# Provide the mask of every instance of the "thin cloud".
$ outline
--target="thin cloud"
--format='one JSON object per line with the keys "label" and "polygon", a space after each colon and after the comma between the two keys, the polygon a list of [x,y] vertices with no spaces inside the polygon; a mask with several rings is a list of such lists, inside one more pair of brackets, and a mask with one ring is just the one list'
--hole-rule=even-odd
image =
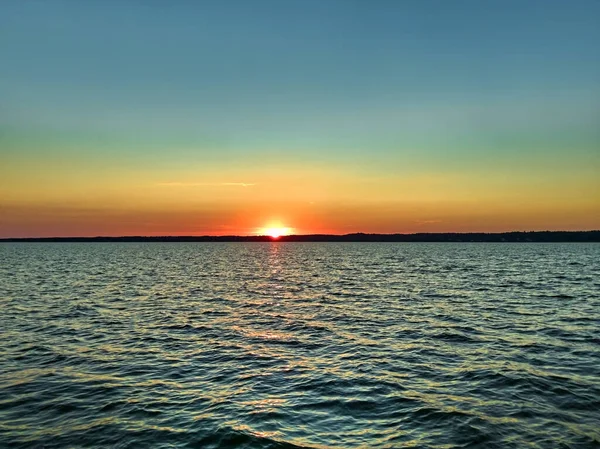
{"label": "thin cloud", "polygon": [[417,220],[414,222],[420,225],[432,224],[436,223],[440,223],[443,221],[439,220]]}
{"label": "thin cloud", "polygon": [[205,187],[209,186],[218,187],[225,187],[229,186],[234,187],[248,187],[257,185],[254,183],[232,182],[208,183],[183,182],[165,182],[156,184],[159,186],[170,187]]}

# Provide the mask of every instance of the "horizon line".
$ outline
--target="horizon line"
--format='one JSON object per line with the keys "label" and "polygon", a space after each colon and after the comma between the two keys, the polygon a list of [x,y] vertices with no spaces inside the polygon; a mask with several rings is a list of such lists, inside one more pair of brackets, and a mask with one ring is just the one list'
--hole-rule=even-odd
{"label": "horizon line", "polygon": [[[108,235],[84,236],[13,237],[0,237],[0,242],[25,242],[30,241],[44,242],[107,241],[115,241],[220,241],[272,242],[333,241],[438,241],[469,241],[560,241],[560,237],[569,237],[567,241],[600,241],[600,228],[590,230],[542,230],[491,232],[430,232],[408,233],[373,233],[357,232],[342,234],[315,233],[311,234],[291,234],[274,237],[262,234],[258,235],[131,235],[112,236]],[[523,240],[518,237],[528,237]],[[531,240],[532,236],[536,240]]]}

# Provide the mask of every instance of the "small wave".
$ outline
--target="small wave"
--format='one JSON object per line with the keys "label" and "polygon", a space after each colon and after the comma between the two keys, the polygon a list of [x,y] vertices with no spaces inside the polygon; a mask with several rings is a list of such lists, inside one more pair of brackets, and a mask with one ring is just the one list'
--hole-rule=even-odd
{"label": "small wave", "polygon": [[452,332],[440,332],[442,333],[437,333],[430,336],[431,338],[448,342],[457,343],[479,343],[480,341],[476,338],[460,333]]}
{"label": "small wave", "polygon": [[190,443],[185,447],[202,449],[231,448],[238,448],[242,447],[266,449],[317,449],[310,446],[302,445],[298,445],[279,440],[267,432],[234,430],[233,428],[222,428],[213,432],[195,441]]}

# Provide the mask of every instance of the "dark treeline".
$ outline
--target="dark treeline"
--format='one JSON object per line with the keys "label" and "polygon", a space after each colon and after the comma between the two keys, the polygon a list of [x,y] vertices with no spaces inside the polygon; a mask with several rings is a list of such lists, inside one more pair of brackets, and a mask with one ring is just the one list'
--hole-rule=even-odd
{"label": "dark treeline", "polygon": [[427,233],[405,234],[376,234],[356,233],[341,235],[332,235],[322,234],[281,236],[278,240],[267,236],[133,236],[111,237],[61,237],[39,238],[10,238],[0,239],[1,242],[270,242],[275,240],[282,242],[600,242],[600,230],[592,231],[541,231],[494,233]]}

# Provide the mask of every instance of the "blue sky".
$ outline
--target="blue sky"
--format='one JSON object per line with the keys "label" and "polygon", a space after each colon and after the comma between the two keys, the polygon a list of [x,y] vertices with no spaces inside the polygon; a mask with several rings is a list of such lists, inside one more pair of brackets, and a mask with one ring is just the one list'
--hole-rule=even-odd
{"label": "blue sky", "polygon": [[151,128],[168,139],[173,135],[250,147],[312,146],[322,140],[342,147],[355,139],[376,146],[379,137],[410,134],[415,127],[436,134],[435,123],[444,132],[444,120],[489,107],[497,112],[489,117],[500,128],[511,121],[511,109],[543,107],[542,111],[533,111],[553,125],[554,108],[565,107],[556,120],[566,115],[581,125],[591,122],[598,109],[600,69],[600,1],[373,1],[227,1],[217,2],[59,1],[3,2],[1,18],[3,66],[0,89],[3,99],[2,120],[12,127],[113,132],[117,136]]}

